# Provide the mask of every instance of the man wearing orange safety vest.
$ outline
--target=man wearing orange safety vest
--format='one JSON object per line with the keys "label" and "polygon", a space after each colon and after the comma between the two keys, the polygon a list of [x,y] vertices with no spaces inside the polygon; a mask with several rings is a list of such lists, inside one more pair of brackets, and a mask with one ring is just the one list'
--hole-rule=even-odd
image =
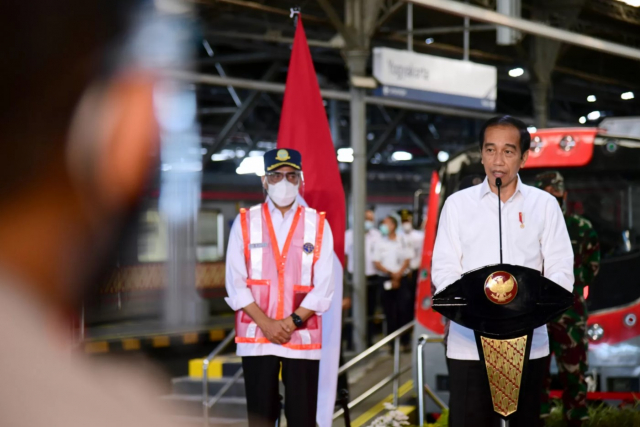
{"label": "man wearing orange safety vest", "polygon": [[265,175],[261,181],[268,196],[265,203],[241,210],[232,227],[226,259],[226,276],[227,302],[236,313],[237,354],[242,357],[250,427],[274,426],[280,414],[279,383],[280,370],[285,388],[284,408],[288,424],[295,427],[314,427],[316,423],[319,363],[322,343],[322,323],[320,314],[329,309],[334,289],[332,278],[333,252],[333,236],[324,214],[300,205],[297,199],[302,182],[301,153],[291,149],[274,149],[264,154]]}

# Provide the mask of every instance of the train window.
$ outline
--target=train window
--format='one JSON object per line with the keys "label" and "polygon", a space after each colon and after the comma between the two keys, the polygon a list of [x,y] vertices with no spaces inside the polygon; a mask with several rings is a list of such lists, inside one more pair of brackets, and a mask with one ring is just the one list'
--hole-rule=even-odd
{"label": "train window", "polygon": [[[156,208],[151,208],[142,215],[139,229],[137,262],[142,263],[156,263],[166,261],[169,245],[168,228],[166,222]],[[220,261],[224,255],[224,234],[221,230],[224,225],[223,216],[219,211],[201,209],[198,215],[196,234],[196,253],[198,262],[211,262]]]}
{"label": "train window", "polygon": [[143,263],[163,262],[167,260],[168,238],[168,232],[166,224],[157,209],[149,209],[142,215],[141,220],[138,242],[138,262]]}
{"label": "train window", "polygon": [[220,227],[224,225],[223,216],[220,212],[215,211],[201,210],[198,215],[197,230],[197,260],[200,262],[209,262],[218,261],[223,258],[223,233]]}

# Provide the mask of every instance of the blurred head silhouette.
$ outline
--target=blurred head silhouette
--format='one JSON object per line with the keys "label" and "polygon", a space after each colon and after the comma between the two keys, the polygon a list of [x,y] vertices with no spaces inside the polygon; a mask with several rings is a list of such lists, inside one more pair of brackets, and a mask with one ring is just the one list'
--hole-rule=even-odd
{"label": "blurred head silhouette", "polygon": [[0,170],[0,271],[15,277],[32,294],[49,303],[62,307],[73,302],[113,250],[145,187],[154,165],[158,149],[157,127],[152,104],[154,77],[151,72],[135,65],[135,61],[122,60],[142,2],[135,0],[35,0],[27,2],[10,1],[0,4],[0,25],[3,59],[0,63],[0,91],[3,103],[0,119],[0,156],[3,160]]}

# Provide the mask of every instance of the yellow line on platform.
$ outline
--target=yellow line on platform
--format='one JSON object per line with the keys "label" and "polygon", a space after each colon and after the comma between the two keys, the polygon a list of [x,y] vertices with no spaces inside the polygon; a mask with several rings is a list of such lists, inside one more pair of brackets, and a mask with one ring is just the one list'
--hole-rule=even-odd
{"label": "yellow line on platform", "polygon": [[[371,408],[354,420],[351,424],[352,427],[360,427],[366,423],[372,418],[379,413],[384,410],[384,403],[393,403],[393,394],[391,394]],[[400,387],[398,391],[398,397],[401,397],[413,389],[413,381],[409,380]]]}

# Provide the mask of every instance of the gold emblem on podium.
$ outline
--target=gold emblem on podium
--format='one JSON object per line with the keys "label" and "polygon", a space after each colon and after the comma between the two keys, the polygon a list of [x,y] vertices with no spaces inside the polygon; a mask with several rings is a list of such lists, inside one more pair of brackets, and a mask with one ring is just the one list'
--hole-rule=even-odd
{"label": "gold emblem on podium", "polygon": [[485,337],[480,337],[488,376],[494,411],[505,417],[517,411],[524,362],[524,358],[527,341],[527,336],[522,336],[517,338],[505,340],[493,339]]}
{"label": "gold emblem on podium", "polygon": [[518,290],[518,285],[515,277],[508,273],[503,271],[497,271],[488,276],[485,282],[485,294],[490,301],[496,304],[508,304],[516,297]]}

